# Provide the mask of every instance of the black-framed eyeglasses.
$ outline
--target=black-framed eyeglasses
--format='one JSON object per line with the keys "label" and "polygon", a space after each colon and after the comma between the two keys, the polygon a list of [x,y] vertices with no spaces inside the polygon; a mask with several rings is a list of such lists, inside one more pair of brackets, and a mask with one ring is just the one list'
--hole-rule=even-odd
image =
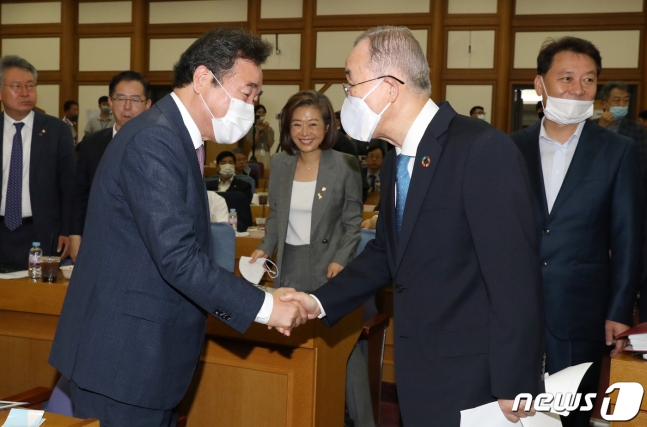
{"label": "black-framed eyeglasses", "polygon": [[346,83],[342,84],[345,94],[346,97],[350,96],[350,89],[353,87],[369,82],[381,79],[388,77],[392,78],[401,84],[406,84],[403,81],[393,76],[389,75],[384,75],[379,77],[378,77],[361,82],[354,84],[348,84]]}

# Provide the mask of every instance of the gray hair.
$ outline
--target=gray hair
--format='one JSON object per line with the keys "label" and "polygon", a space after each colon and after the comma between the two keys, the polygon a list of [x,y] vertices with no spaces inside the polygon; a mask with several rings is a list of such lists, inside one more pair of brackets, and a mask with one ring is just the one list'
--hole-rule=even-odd
{"label": "gray hair", "polygon": [[246,156],[246,153],[244,149],[240,147],[238,147],[236,148],[231,150],[232,153],[237,154],[242,154]]}
{"label": "gray hair", "polygon": [[369,69],[378,75],[384,75],[398,69],[403,75],[394,77],[401,77],[414,93],[427,96],[431,94],[430,69],[426,57],[420,45],[409,28],[402,26],[378,26],[365,31],[355,40],[355,46],[367,38],[370,44],[370,58]]}
{"label": "gray hair", "polygon": [[599,90],[598,98],[603,101],[608,101],[612,90],[615,89],[619,89],[630,94],[629,87],[626,83],[619,81],[610,81],[601,88]]}
{"label": "gray hair", "polygon": [[0,82],[4,82],[4,75],[7,70],[13,68],[18,68],[31,73],[34,77],[34,81],[37,81],[37,71],[35,67],[30,63],[26,60],[19,56],[15,55],[7,55],[0,58]]}

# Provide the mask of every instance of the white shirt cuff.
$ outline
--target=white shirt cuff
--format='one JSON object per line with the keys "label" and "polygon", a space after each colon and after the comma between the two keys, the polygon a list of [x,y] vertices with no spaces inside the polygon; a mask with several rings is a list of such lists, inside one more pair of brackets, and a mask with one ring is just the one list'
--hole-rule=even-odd
{"label": "white shirt cuff", "polygon": [[268,324],[273,308],[273,298],[271,294],[265,291],[265,299],[263,304],[261,308],[256,317],[255,322],[262,324]]}
{"label": "white shirt cuff", "polygon": [[321,312],[321,314],[317,317],[320,319],[326,316],[326,314],[321,303],[317,297],[311,294],[310,295],[311,297],[316,300],[317,303]]}

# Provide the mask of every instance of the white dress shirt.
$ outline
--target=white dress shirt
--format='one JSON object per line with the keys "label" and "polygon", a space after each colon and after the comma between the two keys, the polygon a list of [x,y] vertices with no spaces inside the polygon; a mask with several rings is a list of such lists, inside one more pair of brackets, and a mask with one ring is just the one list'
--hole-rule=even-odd
{"label": "white dress shirt", "polygon": [[545,117],[540,127],[539,144],[543,176],[548,212],[550,214],[576,150],[584,124],[584,120],[580,123],[574,133],[566,142],[562,144],[548,137],[544,127]]}
{"label": "white dress shirt", "polygon": [[[184,123],[187,129],[196,150],[202,145],[204,144],[201,133],[195,122],[184,105],[175,93],[171,93],[171,97],[175,102],[181,114]],[[273,309],[273,299],[270,293],[266,293],[264,302],[255,320],[257,323],[266,324],[268,322]]]}
{"label": "white dress shirt", "polygon": [[11,154],[13,143],[13,139],[16,133],[16,128],[13,123],[20,122],[24,123],[21,133],[23,148],[22,177],[22,217],[32,217],[32,212],[29,188],[30,159],[32,135],[34,124],[34,118],[35,114],[32,110],[23,120],[16,121],[6,114],[3,114],[4,118],[3,141],[2,182],[2,196],[0,202],[0,217],[5,215],[6,198],[10,166]]}
{"label": "white dress shirt", "polygon": [[226,192],[229,188],[230,187],[233,180],[233,175],[232,177],[228,179],[222,180],[222,176],[218,176],[218,192]]}

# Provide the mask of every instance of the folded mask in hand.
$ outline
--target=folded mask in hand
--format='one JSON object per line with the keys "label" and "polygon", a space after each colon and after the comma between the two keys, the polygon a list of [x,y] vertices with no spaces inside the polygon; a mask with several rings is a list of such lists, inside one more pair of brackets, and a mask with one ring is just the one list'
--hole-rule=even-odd
{"label": "folded mask in hand", "polygon": [[[250,263],[251,257],[241,256],[239,263],[239,269],[242,276],[248,281],[257,285],[266,271],[271,278],[276,278],[278,275],[278,268],[276,264],[266,258],[258,258],[255,263]],[[276,271],[273,270],[266,266],[266,263],[270,263],[275,267]]]}

